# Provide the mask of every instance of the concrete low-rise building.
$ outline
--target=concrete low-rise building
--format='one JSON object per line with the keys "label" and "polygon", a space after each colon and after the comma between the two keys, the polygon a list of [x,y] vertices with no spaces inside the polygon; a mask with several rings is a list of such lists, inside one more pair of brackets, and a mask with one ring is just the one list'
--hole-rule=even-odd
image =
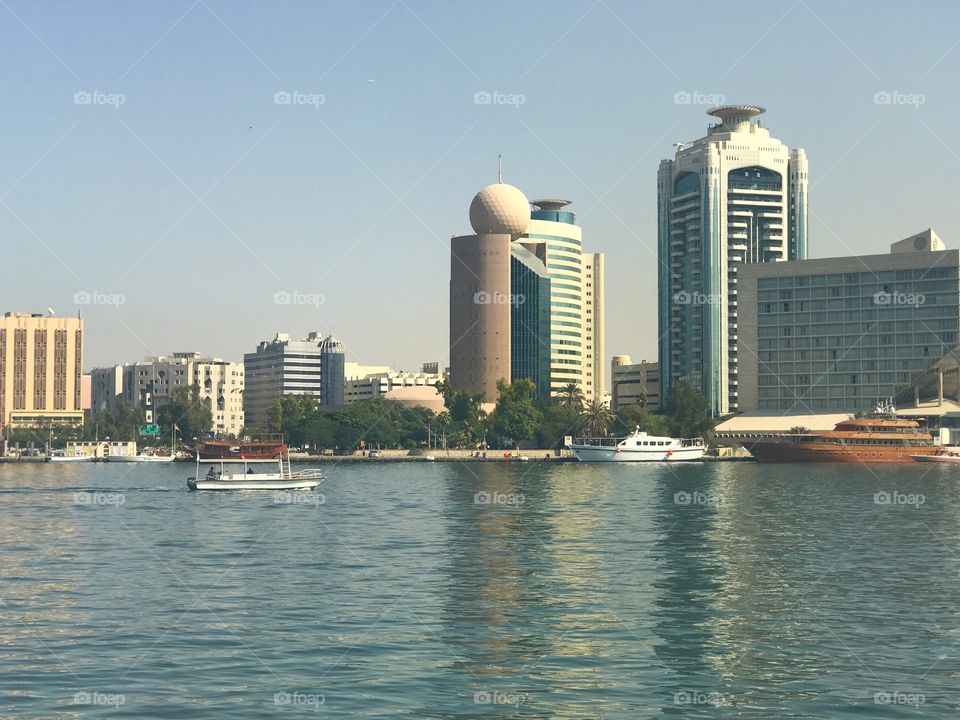
{"label": "concrete low-rise building", "polygon": [[657,411],[660,407],[659,390],[660,386],[659,363],[644,360],[638,363],[632,363],[629,355],[616,355],[611,358],[611,408],[615,411],[629,405],[640,405]]}
{"label": "concrete low-rise building", "polygon": [[931,229],[894,243],[889,254],[750,264],[738,268],[738,327],[731,329],[738,335],[739,411],[747,413],[763,411],[784,415],[867,410],[892,398],[897,406],[919,403],[943,396],[943,374],[935,379],[929,371],[943,359],[955,354],[960,332],[960,251],[947,249]]}
{"label": "concrete low-rise building", "polygon": [[345,401],[349,403],[383,397],[401,388],[422,387],[436,387],[444,378],[443,373],[427,371],[438,367],[436,363],[427,363],[420,372],[406,372],[389,370],[385,372],[376,372],[346,380]]}
{"label": "concrete low-rise building", "polygon": [[173,400],[173,391],[179,387],[198,386],[200,399],[209,403],[213,419],[213,431],[221,435],[240,435],[245,423],[243,404],[244,388],[244,365],[213,357],[203,357],[199,352],[177,352],[169,356],[147,357],[141,362],[91,370],[91,411],[114,412],[119,402],[143,410],[147,423],[156,421],[156,411]]}

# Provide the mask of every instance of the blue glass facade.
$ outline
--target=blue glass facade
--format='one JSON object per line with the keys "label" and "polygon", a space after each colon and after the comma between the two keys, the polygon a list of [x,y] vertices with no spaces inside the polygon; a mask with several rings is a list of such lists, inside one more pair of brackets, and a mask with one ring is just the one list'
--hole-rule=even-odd
{"label": "blue glass facade", "polygon": [[511,252],[511,381],[526,377],[535,383],[538,397],[549,398],[551,377],[550,358],[551,329],[550,324],[551,280],[546,268],[537,256],[522,246],[514,245]]}

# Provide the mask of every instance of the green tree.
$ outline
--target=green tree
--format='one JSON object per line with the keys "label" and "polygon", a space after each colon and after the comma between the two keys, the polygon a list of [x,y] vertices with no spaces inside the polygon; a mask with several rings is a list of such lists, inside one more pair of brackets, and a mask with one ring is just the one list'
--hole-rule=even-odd
{"label": "green tree", "polygon": [[583,433],[587,435],[596,437],[605,436],[616,418],[613,413],[605,402],[594,399],[589,402],[580,414],[580,428]]}
{"label": "green tree", "polygon": [[[199,384],[194,384],[190,386],[182,386],[174,388],[170,400],[159,407],[156,413],[156,421],[165,435],[169,434],[176,424],[179,428],[181,437],[188,439],[196,437],[202,437],[209,432],[213,424],[213,416],[209,399],[201,397]],[[118,429],[122,432],[122,428],[118,419]]]}
{"label": "green tree", "polygon": [[559,396],[560,403],[567,406],[576,408],[579,411],[583,409],[585,402],[585,396],[581,387],[575,383],[569,383],[564,387]]}
{"label": "green tree", "polygon": [[713,422],[708,415],[706,399],[691,384],[685,381],[679,381],[672,386],[667,396],[665,406],[671,433],[674,437],[688,438],[701,436],[713,428]]}
{"label": "green tree", "polygon": [[542,448],[558,448],[562,446],[564,437],[568,435],[574,435],[579,417],[579,412],[575,407],[563,404],[557,401],[544,403],[540,408],[543,418],[535,436],[538,446]]}
{"label": "green tree", "polygon": [[620,408],[616,415],[616,421],[615,426],[617,431],[632,432],[639,426],[640,431],[657,436],[665,436],[669,435],[670,430],[664,417],[652,413],[647,407],[639,405],[627,405]]}
{"label": "green tree", "polygon": [[536,392],[536,385],[530,379],[520,378],[511,384],[502,379],[497,384],[499,396],[494,410],[490,418],[489,427],[496,445],[502,446],[509,441],[513,443],[514,447],[519,447],[520,440],[528,440],[533,438],[542,424],[543,416],[534,403]]}

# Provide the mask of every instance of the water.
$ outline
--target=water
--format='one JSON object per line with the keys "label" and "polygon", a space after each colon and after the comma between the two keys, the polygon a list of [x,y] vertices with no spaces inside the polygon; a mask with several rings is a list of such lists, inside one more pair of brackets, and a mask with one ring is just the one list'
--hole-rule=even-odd
{"label": "water", "polygon": [[707,464],[682,466],[386,464],[329,465],[318,495],[186,493],[190,465],[0,465],[0,718],[260,718],[264,717],[559,718],[791,718],[958,717],[960,660],[960,550],[958,469],[933,465],[904,466]]}

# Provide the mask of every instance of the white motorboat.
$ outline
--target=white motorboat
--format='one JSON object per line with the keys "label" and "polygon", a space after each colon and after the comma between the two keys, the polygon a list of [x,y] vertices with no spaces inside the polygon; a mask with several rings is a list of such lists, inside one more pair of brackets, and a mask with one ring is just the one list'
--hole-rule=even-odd
{"label": "white motorboat", "polygon": [[960,463],[960,447],[952,447],[950,448],[943,448],[938,454],[916,455],[910,455],[914,461],[922,462],[945,463]]}
{"label": "white motorboat", "polygon": [[152,463],[171,462],[175,459],[173,455],[158,455],[141,453],[136,455],[109,455],[104,459],[109,462],[130,463]]}
{"label": "white motorboat", "polygon": [[579,462],[663,462],[696,461],[702,460],[706,447],[702,438],[681,439],[649,435],[638,428],[626,437],[582,438],[568,445]]}
{"label": "white motorboat", "polygon": [[[237,460],[231,459],[201,460],[197,454],[196,476],[187,480],[188,490],[303,490],[315,488],[323,479],[320,469],[310,468],[294,471],[290,467],[289,455],[274,459],[255,459]],[[201,474],[203,466],[208,466],[207,474]]]}
{"label": "white motorboat", "polygon": [[80,454],[72,455],[68,455],[62,451],[55,451],[44,459],[48,462],[90,462],[95,458],[91,455],[86,455]]}

